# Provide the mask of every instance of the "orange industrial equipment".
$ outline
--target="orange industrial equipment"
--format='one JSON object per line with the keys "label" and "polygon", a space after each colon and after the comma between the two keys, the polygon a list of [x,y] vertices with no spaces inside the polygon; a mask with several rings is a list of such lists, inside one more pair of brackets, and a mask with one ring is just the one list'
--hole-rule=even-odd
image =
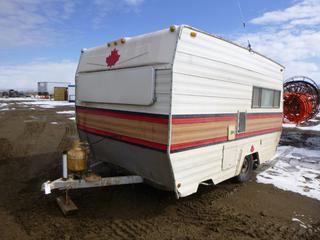
{"label": "orange industrial equipment", "polygon": [[284,114],[284,122],[289,122],[299,124],[308,120],[314,117],[318,113],[319,109],[319,91],[317,85],[314,81],[309,78],[302,76],[298,76],[287,79],[284,84],[284,90],[283,94],[284,104],[283,108]]}

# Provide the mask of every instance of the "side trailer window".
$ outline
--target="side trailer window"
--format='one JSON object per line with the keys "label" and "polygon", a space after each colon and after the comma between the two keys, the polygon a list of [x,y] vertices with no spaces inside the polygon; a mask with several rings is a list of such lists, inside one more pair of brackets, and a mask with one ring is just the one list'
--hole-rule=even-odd
{"label": "side trailer window", "polygon": [[260,106],[260,94],[261,96],[260,92],[261,88],[255,87],[253,87],[253,94],[252,103],[252,107],[255,107],[256,108]]}
{"label": "side trailer window", "polygon": [[266,89],[262,89],[261,100],[261,107],[273,107],[273,99],[274,91],[272,90]]}
{"label": "side trailer window", "polygon": [[282,93],[278,90],[269,89],[257,87],[253,87],[252,102],[252,108],[279,108],[280,106],[280,93]]}
{"label": "side trailer window", "polygon": [[280,91],[275,91],[274,96],[273,107],[278,108],[280,107]]}
{"label": "side trailer window", "polygon": [[238,129],[237,131],[238,133],[245,132],[246,128],[246,112],[238,112]]}

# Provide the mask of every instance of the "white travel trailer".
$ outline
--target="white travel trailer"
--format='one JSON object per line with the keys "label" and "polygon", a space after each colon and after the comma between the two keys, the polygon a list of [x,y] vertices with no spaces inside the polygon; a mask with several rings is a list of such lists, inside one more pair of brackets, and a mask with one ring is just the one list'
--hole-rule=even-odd
{"label": "white travel trailer", "polygon": [[108,162],[126,169],[140,176],[147,182],[162,189],[173,191],[181,198],[196,192],[200,183],[207,182],[215,184],[236,176],[241,181],[247,180],[255,166],[268,160],[274,155],[281,133],[282,111],[283,66],[268,58],[251,50],[189,26],[171,26],[161,31],[130,38],[124,38],[90,49],[83,49],[76,74],[76,117],[78,130],[81,140],[88,141],[92,148],[97,159]]}

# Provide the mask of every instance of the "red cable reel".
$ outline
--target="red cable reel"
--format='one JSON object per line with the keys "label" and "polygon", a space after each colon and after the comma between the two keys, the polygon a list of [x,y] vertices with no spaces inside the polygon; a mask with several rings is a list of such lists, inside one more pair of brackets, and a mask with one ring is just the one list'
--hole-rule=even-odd
{"label": "red cable reel", "polygon": [[309,78],[302,76],[298,76],[287,79],[284,83],[284,91],[283,95],[284,103],[284,122],[289,122],[293,123],[298,124],[305,122],[312,118],[318,113],[319,109],[319,91],[317,85],[314,81]]}

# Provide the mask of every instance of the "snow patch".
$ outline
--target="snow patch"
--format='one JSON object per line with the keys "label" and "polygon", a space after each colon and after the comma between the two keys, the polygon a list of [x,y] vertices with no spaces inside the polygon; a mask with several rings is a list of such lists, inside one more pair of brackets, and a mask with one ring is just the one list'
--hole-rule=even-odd
{"label": "snow patch", "polygon": [[55,113],[60,114],[70,114],[74,115],[75,113],[75,111],[73,110],[69,110],[71,111],[59,111]]}
{"label": "snow patch", "polygon": [[295,124],[286,123],[282,124],[283,128],[295,128],[298,126]]}
{"label": "snow patch", "polygon": [[8,106],[8,104],[6,103],[0,103],[0,108],[2,108]]}
{"label": "snow patch", "polygon": [[303,130],[319,131],[320,131],[320,124],[317,124],[319,125],[304,127],[298,127],[298,129]]}
{"label": "snow patch", "polygon": [[74,117],[72,117],[68,119],[75,121],[77,119]]}
{"label": "snow patch", "polygon": [[307,228],[306,224],[299,219],[297,218],[292,218],[293,223],[294,222],[298,222],[300,226],[306,229],[307,229]]}
{"label": "snow patch", "polygon": [[[298,126],[295,124],[290,124],[286,123],[282,125],[284,129],[285,128],[296,128],[300,130],[305,130],[316,131],[320,131],[320,124],[312,126]],[[312,121],[314,122],[317,120]]]}
{"label": "snow patch", "polygon": [[42,100],[38,101],[38,100],[36,101],[25,102],[21,102],[18,104],[29,105],[35,105],[42,108],[53,108],[61,106],[75,106],[75,104],[74,102],[72,103],[64,101],[58,101]]}
{"label": "snow patch", "polygon": [[9,103],[0,103],[0,111],[5,111],[14,110],[17,108],[9,108],[9,104],[11,103],[7,104]]}
{"label": "snow patch", "polygon": [[44,99],[40,99],[28,97],[18,97],[16,98],[0,98],[0,101],[5,101],[3,102],[12,101],[35,101],[46,100]]}
{"label": "snow patch", "polygon": [[298,193],[315,199],[320,200],[320,150],[312,150],[303,148],[299,148],[288,146],[282,146],[278,148],[276,155],[273,160],[277,162],[273,166],[257,175],[257,182],[267,184],[272,184],[277,187],[281,189]]}

